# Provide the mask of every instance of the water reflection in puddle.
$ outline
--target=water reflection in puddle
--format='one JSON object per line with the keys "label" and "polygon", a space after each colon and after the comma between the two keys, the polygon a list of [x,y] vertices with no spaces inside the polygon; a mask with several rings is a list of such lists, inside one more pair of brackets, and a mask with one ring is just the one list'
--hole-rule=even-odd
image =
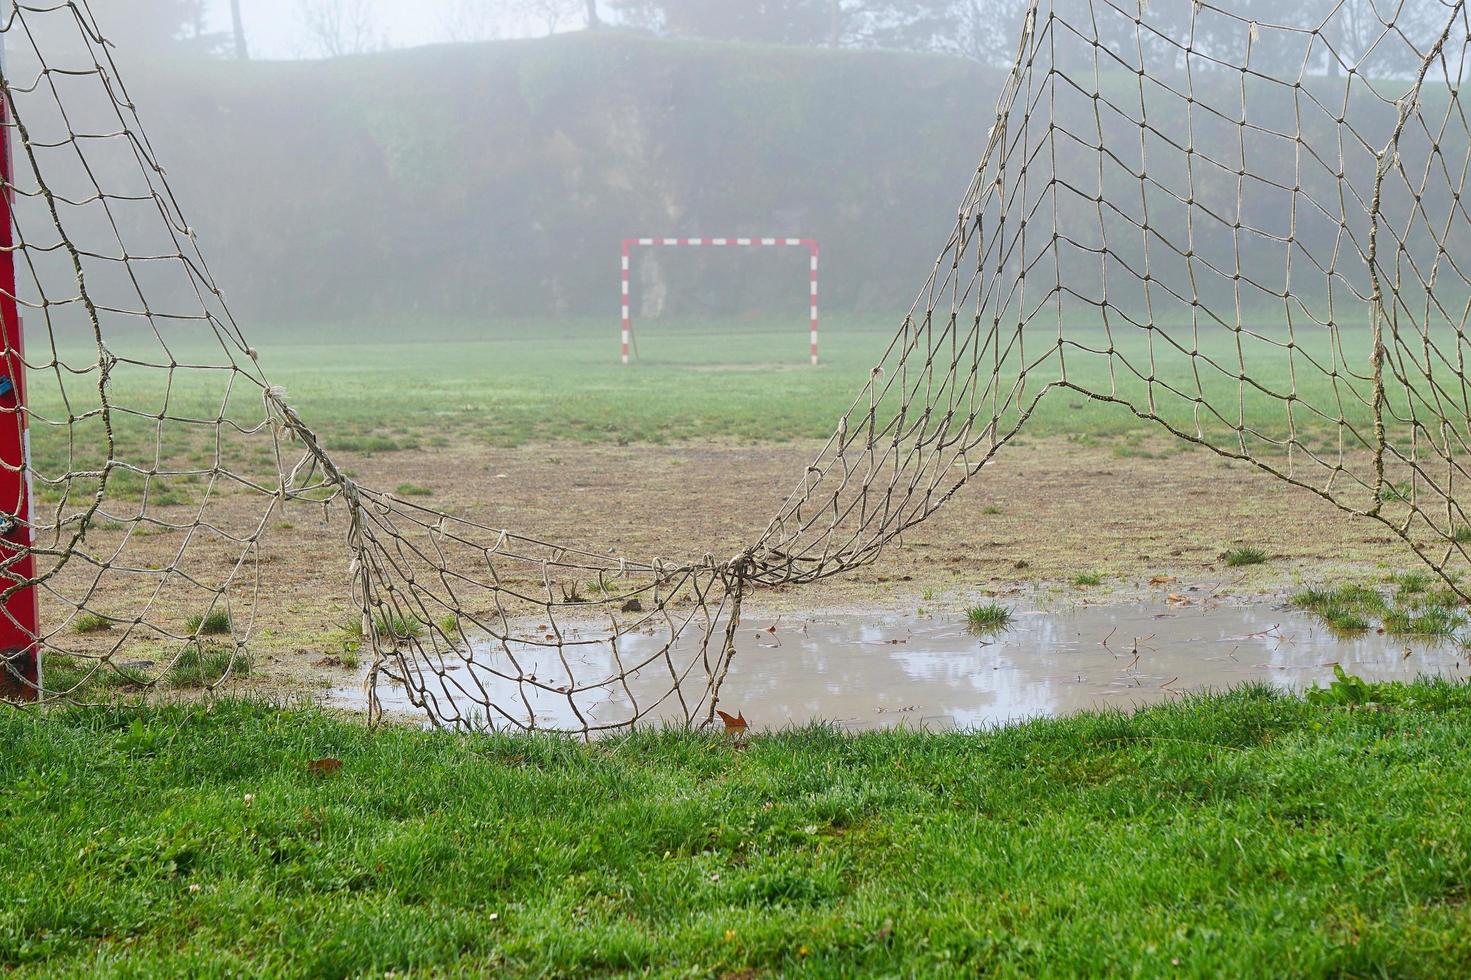
{"label": "water reflection in puddle", "polygon": [[[1220,605],[1184,607],[1151,605],[1085,606],[1059,611],[1019,613],[1012,627],[993,636],[977,636],[951,618],[838,616],[774,621],[747,615],[737,637],[737,656],[721,692],[721,708],[742,711],[755,729],[770,729],[822,720],[853,730],[900,725],[938,729],[968,728],[1105,707],[1131,708],[1167,700],[1187,691],[1226,688],[1254,680],[1297,691],[1332,679],[1332,664],[1371,680],[1411,680],[1421,675],[1462,676],[1464,651],[1455,643],[1419,643],[1374,633],[1348,638],[1337,636],[1303,613],[1273,607]],[[628,692],[612,685],[578,693],[578,711],[605,724],[629,716]],[[529,706],[539,727],[580,727],[567,699],[552,692],[532,691]],[[670,674],[660,659],[630,677],[632,696],[645,706],[670,691]],[[591,644],[577,649],[571,667],[579,677],[597,676],[612,665],[605,646]],[[657,653],[661,640],[630,634],[619,646],[626,663]],[[525,712],[517,684],[478,677],[493,698]],[[517,651],[520,663],[549,677],[558,669],[553,652]],[[387,687],[379,693],[388,711],[414,711],[402,688]],[[652,724],[682,717],[676,700],[668,697],[643,720]],[[362,706],[361,691],[342,689],[330,696],[335,703]],[[682,690],[690,701],[699,700],[705,680],[692,674]],[[699,639],[691,634],[675,647],[693,650]]]}

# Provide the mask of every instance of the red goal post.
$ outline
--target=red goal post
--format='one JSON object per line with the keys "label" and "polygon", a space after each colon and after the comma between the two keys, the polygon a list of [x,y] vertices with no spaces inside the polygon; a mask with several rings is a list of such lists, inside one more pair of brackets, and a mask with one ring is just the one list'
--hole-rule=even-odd
{"label": "red goal post", "polygon": [[632,334],[632,326],[630,300],[630,278],[631,254],[634,247],[795,247],[808,249],[810,257],[809,270],[810,359],[813,366],[818,363],[818,272],[820,249],[816,239],[787,237],[724,237],[664,238],[623,238],[621,260],[621,309],[622,313],[621,344],[622,363],[628,364]]}
{"label": "red goal post", "polygon": [[[17,296],[16,235],[12,212],[14,196],[11,132],[13,124],[8,95],[0,98],[0,597],[0,699],[37,700],[41,690],[40,636],[35,561],[32,549],[31,478],[22,327]],[[5,65],[0,51],[0,71]]]}

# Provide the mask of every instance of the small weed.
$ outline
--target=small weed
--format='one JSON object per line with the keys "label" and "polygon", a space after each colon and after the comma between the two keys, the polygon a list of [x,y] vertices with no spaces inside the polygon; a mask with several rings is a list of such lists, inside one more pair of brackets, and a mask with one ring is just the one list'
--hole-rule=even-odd
{"label": "small weed", "polygon": [[229,614],[226,610],[216,608],[203,615],[195,615],[188,618],[185,625],[187,633],[194,635],[225,635],[231,632],[232,626]]}
{"label": "small weed", "polygon": [[1428,605],[1423,607],[1417,612],[1404,609],[1393,610],[1384,617],[1384,627],[1387,632],[1398,635],[1433,638],[1445,638],[1451,636],[1466,623],[1466,616],[1457,610],[1441,606]]}
{"label": "small weed", "polygon": [[1223,556],[1225,564],[1229,567],[1238,567],[1262,564],[1268,559],[1265,551],[1256,547],[1240,547],[1227,551]]}
{"label": "small weed", "polygon": [[75,619],[73,625],[75,631],[80,634],[95,634],[111,630],[113,624],[110,619],[94,613],[84,613]]}
{"label": "small weed", "polygon": [[353,671],[359,667],[361,660],[360,655],[357,649],[344,649],[339,657],[342,666]]}
{"label": "small weed", "polygon": [[207,647],[194,641],[179,655],[169,670],[166,679],[168,686],[176,688],[202,688],[216,685],[228,675],[236,677],[250,676],[252,665],[248,656],[232,648],[226,647]]}
{"label": "small weed", "polygon": [[620,587],[615,583],[602,580],[589,580],[583,585],[588,594],[595,596],[609,597],[618,594]]}
{"label": "small weed", "polygon": [[921,597],[922,601],[929,602],[933,602],[935,598],[935,590],[928,587],[922,590]]}
{"label": "small weed", "polygon": [[399,614],[391,614],[380,612],[375,618],[374,623],[377,634],[381,637],[396,639],[408,639],[420,636],[423,630],[423,624],[415,618]]}
{"label": "small weed", "polygon": [[1371,628],[1373,618],[1387,613],[1387,605],[1383,596],[1375,590],[1359,586],[1346,586],[1335,590],[1312,588],[1304,590],[1293,597],[1292,605],[1316,614],[1333,630],[1345,633],[1363,632]]}
{"label": "small weed", "polygon": [[1419,594],[1425,592],[1432,580],[1428,574],[1420,572],[1408,572],[1390,576],[1389,581],[1396,586],[1396,597],[1401,598]]}
{"label": "small weed", "polygon": [[1321,615],[1326,624],[1333,630],[1340,633],[1359,633],[1364,632],[1371,628],[1372,622],[1359,612],[1349,609],[1335,607],[1324,611]]}
{"label": "small weed", "polygon": [[1426,590],[1431,579],[1420,572],[1390,577],[1397,587],[1393,604],[1377,590],[1360,586],[1347,586],[1334,590],[1311,588],[1298,593],[1291,601],[1294,606],[1317,614],[1333,629],[1345,632],[1359,632],[1371,628],[1374,619],[1380,619],[1386,632],[1397,635],[1428,638],[1444,638],[1452,636],[1467,623],[1467,617],[1459,608],[1458,597],[1449,589]]}
{"label": "small weed", "polygon": [[1452,539],[1455,543],[1462,544],[1471,544],[1471,525],[1456,527],[1452,534]]}
{"label": "small weed", "polygon": [[93,677],[99,684],[105,687],[120,689],[137,689],[145,687],[149,684],[149,680],[145,673],[138,666],[120,665],[110,662]]}
{"label": "small weed", "polygon": [[431,496],[435,493],[431,488],[411,483],[401,483],[397,487],[395,492],[401,496]]}
{"label": "small weed", "polygon": [[990,602],[985,604],[972,607],[967,610],[967,622],[971,629],[978,631],[993,631],[1006,628],[1013,620],[1013,612],[1010,608],[995,602]]}
{"label": "small weed", "polygon": [[340,627],[341,633],[341,647],[344,652],[356,652],[365,638],[361,618],[356,618],[345,623]]}
{"label": "small weed", "polygon": [[1306,692],[1306,698],[1310,704],[1339,707],[1354,707],[1372,704],[1405,704],[1410,702],[1409,690],[1405,685],[1394,682],[1369,682],[1360,677],[1345,672],[1341,665],[1335,664],[1333,668],[1335,679],[1327,688],[1313,687]]}
{"label": "small weed", "polygon": [[453,638],[459,635],[460,629],[460,621],[458,615],[450,614],[442,618],[437,624],[440,630],[446,637]]}
{"label": "small weed", "polygon": [[1398,484],[1386,483],[1380,494],[1380,500],[1387,502],[1409,502],[1412,498],[1412,486],[1407,482],[1402,482]]}
{"label": "small weed", "polygon": [[1103,577],[1100,573],[1094,572],[1084,572],[1076,575],[1073,580],[1074,587],[1089,587],[1101,585],[1103,581]]}
{"label": "small weed", "polygon": [[1002,509],[993,505],[988,505],[981,510],[981,514],[990,516],[993,515],[999,515],[1003,513]]}

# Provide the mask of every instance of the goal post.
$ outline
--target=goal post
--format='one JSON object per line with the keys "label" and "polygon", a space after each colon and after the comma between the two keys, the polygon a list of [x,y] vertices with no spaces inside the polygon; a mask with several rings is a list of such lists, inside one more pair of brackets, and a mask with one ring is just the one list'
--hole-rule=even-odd
{"label": "goal post", "polygon": [[620,298],[622,318],[621,323],[621,360],[628,365],[633,334],[631,311],[631,258],[634,247],[695,247],[734,248],[752,247],[759,248],[782,247],[805,248],[809,254],[809,329],[810,363],[815,366],[818,362],[818,276],[820,248],[816,239],[792,237],[642,237],[623,239],[621,247],[621,273]]}
{"label": "goal post", "polygon": [[[0,606],[0,696],[16,700],[36,700],[40,695],[39,619],[32,540],[28,430],[21,321],[17,299],[16,250],[13,218],[13,163],[10,137],[11,113],[7,96],[0,96],[0,595],[5,596]],[[5,69],[0,55],[0,73]]]}

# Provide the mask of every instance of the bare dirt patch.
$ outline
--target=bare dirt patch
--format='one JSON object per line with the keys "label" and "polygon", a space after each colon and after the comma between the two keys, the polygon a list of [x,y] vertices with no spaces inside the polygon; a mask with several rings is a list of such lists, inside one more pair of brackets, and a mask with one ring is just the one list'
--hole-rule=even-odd
{"label": "bare dirt patch", "polygon": [[[1119,601],[1162,589],[1150,580],[1170,576],[1212,583],[1215,592],[1269,595],[1302,582],[1383,574],[1381,566],[1414,567],[1413,556],[1376,524],[1346,515],[1320,499],[1211,452],[1159,444],[1168,458],[1120,458],[1108,448],[1052,439],[1009,448],[938,515],[913,531],[874,565],[809,587],[762,591],[748,605],[764,612],[955,610],[982,594],[1054,590],[1089,599]],[[344,463],[360,482],[401,493],[416,503],[549,540],[645,560],[733,556],[759,536],[803,467],[816,454],[816,443],[755,446],[591,446],[556,444],[507,449],[455,446],[347,458]],[[257,564],[260,579],[251,688],[269,692],[313,690],[341,683],[342,626],[357,618],[350,594],[343,514],[339,507],[296,503],[274,516]],[[1268,561],[1248,568],[1226,568],[1223,552],[1242,545],[1262,548]],[[260,513],[261,497],[243,492],[217,505]],[[1072,581],[1083,572],[1102,576],[1102,585],[1075,589]],[[151,538],[133,543],[145,558]]]}

